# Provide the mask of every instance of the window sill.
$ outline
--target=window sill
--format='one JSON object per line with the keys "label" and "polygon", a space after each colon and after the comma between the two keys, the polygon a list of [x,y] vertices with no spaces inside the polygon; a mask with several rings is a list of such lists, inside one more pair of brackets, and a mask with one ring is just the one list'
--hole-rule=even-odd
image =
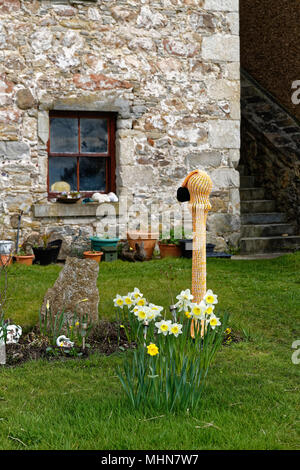
{"label": "window sill", "polygon": [[33,213],[34,217],[39,218],[64,217],[96,217],[99,206],[104,204],[108,204],[113,205],[116,211],[116,215],[120,214],[119,213],[119,202],[114,203],[110,202],[111,203],[90,203],[84,204],[80,203],[70,204],[57,203],[41,204],[33,204]]}

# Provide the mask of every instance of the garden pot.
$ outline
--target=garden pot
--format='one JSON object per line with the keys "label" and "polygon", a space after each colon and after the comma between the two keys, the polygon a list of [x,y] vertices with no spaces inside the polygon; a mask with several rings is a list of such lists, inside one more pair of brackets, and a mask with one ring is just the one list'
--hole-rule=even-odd
{"label": "garden pot", "polygon": [[154,249],[159,236],[159,234],[157,233],[145,232],[138,232],[140,231],[133,232],[133,231],[127,233],[127,239],[130,247],[134,250],[135,250],[136,246],[135,246],[137,242],[140,246],[143,241],[144,245],[144,249],[146,253],[146,260],[148,260],[152,259]]}
{"label": "garden pot", "polygon": [[85,251],[83,254],[85,259],[92,259],[99,263],[100,263],[103,252],[97,252],[89,251]]}
{"label": "garden pot", "polygon": [[175,244],[167,244],[159,242],[160,254],[161,258],[171,257],[178,258],[176,257],[181,257],[182,252],[181,251],[181,247]]}
{"label": "garden pot", "polygon": [[27,265],[28,266],[32,265],[34,259],[34,255],[15,255],[16,263],[21,264]]}
{"label": "garden pot", "polygon": [[49,243],[47,247],[48,248],[37,247],[33,247],[33,251],[35,256],[35,262],[39,262],[41,266],[42,265],[48,265],[57,261],[57,258],[61,247],[62,241],[63,240],[56,240],[54,241]]}
{"label": "garden pot", "polygon": [[112,247],[116,247],[118,242],[119,242],[119,238],[113,238],[109,239],[96,237],[90,237],[91,243],[91,249],[96,251],[100,251],[103,249],[101,248]]}

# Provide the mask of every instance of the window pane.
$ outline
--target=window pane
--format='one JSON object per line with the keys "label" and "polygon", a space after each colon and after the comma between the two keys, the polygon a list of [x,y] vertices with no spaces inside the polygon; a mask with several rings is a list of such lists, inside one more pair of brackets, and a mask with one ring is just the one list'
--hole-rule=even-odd
{"label": "window pane", "polygon": [[107,153],[108,147],[107,120],[101,119],[93,119],[83,118],[80,120],[81,138],[81,153]]}
{"label": "window pane", "polygon": [[80,187],[80,191],[106,191],[106,163],[105,158],[88,157],[81,157],[79,161]]}
{"label": "window pane", "polygon": [[77,191],[77,157],[49,157],[49,190],[55,192],[55,188],[51,189],[54,183],[61,182],[69,183],[71,191]]}
{"label": "window pane", "polygon": [[54,153],[78,153],[78,120],[74,118],[50,118],[50,151]]}

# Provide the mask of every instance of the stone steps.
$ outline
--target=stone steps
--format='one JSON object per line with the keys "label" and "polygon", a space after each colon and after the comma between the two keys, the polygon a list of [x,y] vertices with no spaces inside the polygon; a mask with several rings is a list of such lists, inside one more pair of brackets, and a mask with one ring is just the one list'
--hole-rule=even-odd
{"label": "stone steps", "polygon": [[265,199],[266,193],[265,188],[255,187],[255,177],[245,174],[245,167],[241,164],[238,168],[240,175],[241,224],[241,233],[240,246],[241,254],[245,255],[292,251],[300,247],[300,237],[296,233],[296,227],[292,224],[287,222],[287,218],[285,213],[276,212],[276,204],[274,200]]}
{"label": "stone steps", "polygon": [[254,224],[255,225],[276,224],[282,223],[286,222],[286,214],[282,213],[275,212],[271,212],[269,213],[253,213],[241,214],[241,224],[244,225]]}
{"label": "stone steps", "polygon": [[275,212],[276,210],[276,205],[274,200],[253,200],[251,201],[242,201],[241,204],[241,213],[245,214],[252,213],[262,213]]}
{"label": "stone steps", "polygon": [[244,175],[240,176],[240,188],[254,188],[255,186],[255,177],[253,176],[247,176]]}
{"label": "stone steps", "polygon": [[243,201],[256,200],[260,200],[265,198],[265,192],[264,188],[240,188],[240,200]]}
{"label": "stone steps", "polygon": [[284,251],[288,252],[296,249],[300,247],[300,236],[290,236],[288,237],[260,237],[242,238],[240,241],[240,248],[242,254],[264,253],[268,253]]}
{"label": "stone steps", "polygon": [[244,238],[270,237],[275,236],[281,236],[284,234],[295,235],[295,226],[292,224],[284,224],[277,223],[279,224],[262,224],[254,225],[256,224],[248,225],[241,225],[241,237]]}

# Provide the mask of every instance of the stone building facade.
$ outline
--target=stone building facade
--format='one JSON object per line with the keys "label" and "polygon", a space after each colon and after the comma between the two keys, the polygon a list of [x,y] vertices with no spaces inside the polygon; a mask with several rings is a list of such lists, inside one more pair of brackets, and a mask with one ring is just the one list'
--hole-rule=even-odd
{"label": "stone building facade", "polygon": [[52,111],[109,113],[116,118],[115,147],[115,191],[119,197],[146,208],[155,203],[162,212],[176,202],[176,190],[188,172],[196,168],[207,170],[213,180],[212,209],[208,221],[208,240],[222,249],[238,243],[240,222],[239,173],[236,169],[239,161],[240,127],[239,17],[237,0],[0,0],[0,213],[2,233],[0,238],[16,238],[16,215],[21,208],[25,208],[21,230],[21,239],[32,231],[56,231],[71,238],[80,232],[87,237],[96,233],[99,222],[97,205],[76,204],[68,207],[51,200],[48,193],[49,121]]}

